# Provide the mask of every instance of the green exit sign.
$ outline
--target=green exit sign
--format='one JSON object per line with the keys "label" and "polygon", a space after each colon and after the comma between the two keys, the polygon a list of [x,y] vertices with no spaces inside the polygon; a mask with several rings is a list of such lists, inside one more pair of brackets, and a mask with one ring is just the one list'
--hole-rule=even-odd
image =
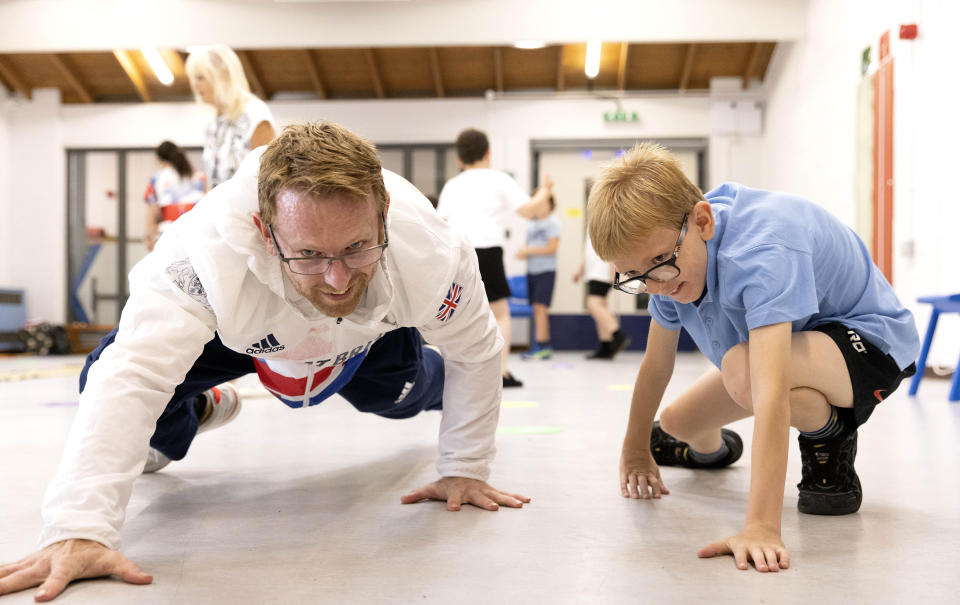
{"label": "green exit sign", "polygon": [[604,122],[619,122],[623,123],[638,122],[639,118],[638,113],[634,111],[630,112],[624,111],[620,111],[610,112],[608,111],[603,113]]}

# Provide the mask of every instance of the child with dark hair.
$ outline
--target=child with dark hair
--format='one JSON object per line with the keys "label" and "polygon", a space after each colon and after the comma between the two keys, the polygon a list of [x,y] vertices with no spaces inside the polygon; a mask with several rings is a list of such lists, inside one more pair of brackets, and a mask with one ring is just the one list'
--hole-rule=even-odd
{"label": "child with dark hair", "polygon": [[204,196],[205,178],[202,173],[194,173],[192,165],[183,150],[170,141],[164,141],[155,150],[161,169],[151,177],[144,198],[149,206],[146,221],[145,243],[148,251],[152,251],[159,236],[167,226],[194,206]]}
{"label": "child with dark hair", "polygon": [[459,134],[456,142],[456,146],[458,157],[463,166],[473,165],[483,160],[489,151],[489,142],[486,134],[481,131],[474,129],[468,129],[463,131]]}
{"label": "child with dark hair", "polygon": [[462,172],[447,182],[440,194],[437,211],[455,229],[466,235],[476,250],[481,274],[488,301],[506,343],[501,354],[501,370],[504,387],[519,387],[523,384],[506,369],[510,345],[510,315],[508,301],[510,293],[503,260],[503,248],[506,242],[506,220],[513,212],[529,220],[546,209],[553,185],[549,175],[531,198],[509,174],[490,168],[490,151],[487,136],[479,130],[469,129],[460,133],[455,143]]}

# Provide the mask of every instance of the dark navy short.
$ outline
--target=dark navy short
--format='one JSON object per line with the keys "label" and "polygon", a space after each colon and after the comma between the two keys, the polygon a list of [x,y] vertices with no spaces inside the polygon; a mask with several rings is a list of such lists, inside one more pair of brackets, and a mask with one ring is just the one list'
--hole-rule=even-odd
{"label": "dark navy short", "polygon": [[875,407],[895,391],[903,380],[914,375],[916,371],[915,362],[901,370],[895,360],[889,355],[884,353],[855,330],[837,321],[817,326],[812,329],[828,335],[837,345],[845,359],[853,390],[853,410],[837,408],[847,425],[859,426],[865,422],[873,412]]}
{"label": "dark navy short", "polygon": [[556,271],[548,271],[546,272],[531,274],[527,274],[528,298],[531,304],[535,303],[544,305],[549,307],[551,303],[555,284]]}

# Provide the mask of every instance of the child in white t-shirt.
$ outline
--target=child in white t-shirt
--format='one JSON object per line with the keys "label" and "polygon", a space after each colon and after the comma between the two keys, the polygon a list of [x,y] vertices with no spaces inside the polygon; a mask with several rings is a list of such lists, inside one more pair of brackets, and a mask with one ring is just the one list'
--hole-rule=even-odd
{"label": "child in white t-shirt", "polygon": [[584,279],[587,290],[586,304],[587,310],[596,323],[599,346],[597,350],[587,355],[587,359],[611,360],[629,345],[631,339],[621,331],[619,321],[608,305],[607,296],[612,286],[614,275],[613,267],[597,255],[587,233],[584,245],[584,258],[577,272],[573,277],[574,284]]}
{"label": "child in white t-shirt", "polygon": [[456,144],[459,163],[464,170],[445,184],[439,196],[437,211],[454,228],[467,236],[476,250],[481,274],[489,304],[505,342],[501,358],[501,367],[504,388],[523,386],[506,368],[510,347],[510,314],[508,300],[510,293],[503,261],[503,248],[506,242],[506,219],[514,212],[527,219],[533,218],[538,211],[547,208],[553,182],[549,176],[545,177],[544,183],[532,197],[528,196],[514,179],[507,174],[490,168],[489,141],[483,132],[470,128],[459,134]]}

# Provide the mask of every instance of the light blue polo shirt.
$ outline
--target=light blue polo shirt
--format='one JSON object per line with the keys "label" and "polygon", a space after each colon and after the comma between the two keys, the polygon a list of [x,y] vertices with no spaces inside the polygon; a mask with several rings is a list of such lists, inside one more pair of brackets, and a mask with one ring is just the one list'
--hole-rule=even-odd
{"label": "light blue polo shirt", "polygon": [[[527,225],[526,242],[527,246],[539,248],[547,246],[552,238],[561,236],[562,228],[560,221],[555,216],[551,215],[543,219],[530,219]],[[527,274],[538,274],[557,270],[557,254],[541,255],[534,254],[527,256]]]}
{"label": "light blue polo shirt", "polygon": [[890,285],[877,268],[860,238],[825,209],[799,196],[748,188],[735,183],[727,183],[705,194],[713,209],[716,226],[713,238],[708,240],[707,291],[699,305],[682,304],[665,296],[652,295],[648,309],[656,322],[667,329],[685,328],[705,355],[719,368],[725,352],[748,339],[750,329],[783,322],[792,322],[792,332],[805,331],[825,323],[838,322],[852,328],[893,359],[902,370],[916,360],[921,346],[913,316],[899,301]]}

